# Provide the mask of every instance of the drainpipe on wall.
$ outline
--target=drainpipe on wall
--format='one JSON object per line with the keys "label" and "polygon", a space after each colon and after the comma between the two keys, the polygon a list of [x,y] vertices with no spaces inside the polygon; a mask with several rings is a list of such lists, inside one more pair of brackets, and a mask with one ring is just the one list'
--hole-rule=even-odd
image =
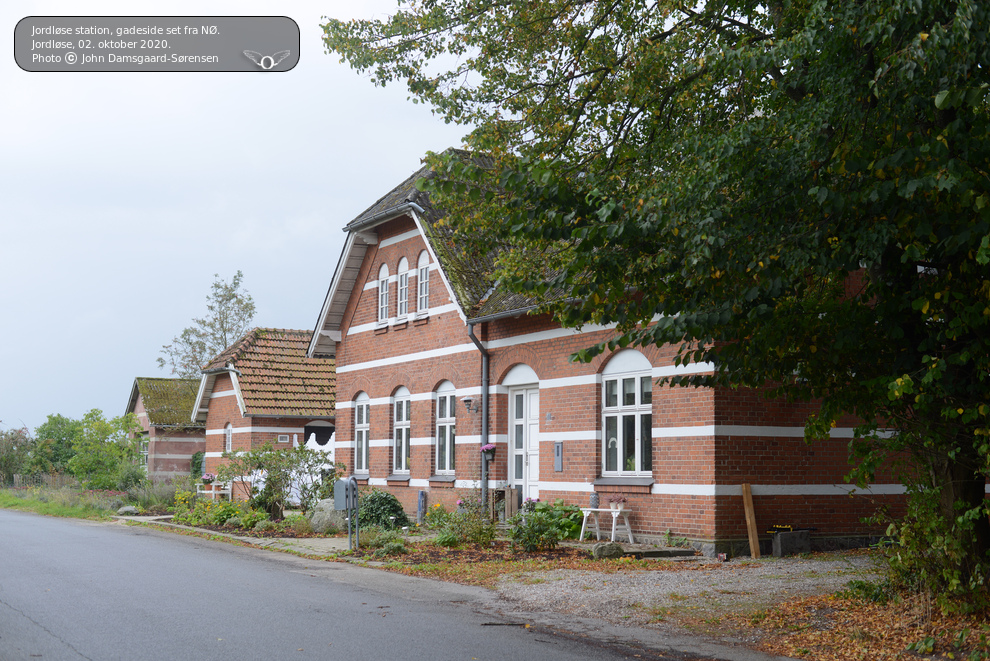
{"label": "drainpipe on wall", "polygon": [[[474,322],[468,322],[468,330],[469,336],[481,353],[482,357],[482,425],[480,447],[488,443],[489,429],[489,364],[490,354],[481,343],[474,333]],[[483,507],[487,508],[488,500],[488,461],[485,454],[481,454],[481,486]]]}

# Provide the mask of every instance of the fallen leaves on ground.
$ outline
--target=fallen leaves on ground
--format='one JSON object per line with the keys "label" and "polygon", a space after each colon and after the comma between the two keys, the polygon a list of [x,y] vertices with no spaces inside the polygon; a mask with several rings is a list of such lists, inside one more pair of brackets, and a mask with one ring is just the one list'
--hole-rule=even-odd
{"label": "fallen leaves on ground", "polygon": [[[881,604],[838,593],[792,600],[746,618],[730,617],[738,627],[748,624],[762,631],[759,647],[768,652],[789,657],[833,661],[924,659],[990,659],[990,619],[985,615],[976,616],[944,615],[932,606],[931,600],[916,596],[898,599]],[[909,651],[909,646],[921,645]]]}
{"label": "fallen leaves on ground", "polygon": [[[641,571],[673,568],[674,563],[665,560],[624,558],[617,560],[593,560],[587,548],[571,546],[560,546],[555,549],[527,553],[521,550],[514,550],[507,541],[497,541],[488,546],[474,544],[450,548],[427,542],[408,544],[410,553],[390,556],[385,559],[387,569],[409,575],[432,578],[464,584],[492,587],[504,576],[536,571],[563,569],[574,569],[612,573],[619,571]],[[370,550],[362,550],[349,557],[368,560],[378,560]]]}

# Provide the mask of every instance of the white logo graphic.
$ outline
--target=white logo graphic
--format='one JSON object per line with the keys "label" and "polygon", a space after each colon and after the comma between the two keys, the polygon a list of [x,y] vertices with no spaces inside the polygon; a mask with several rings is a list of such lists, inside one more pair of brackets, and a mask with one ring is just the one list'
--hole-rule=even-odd
{"label": "white logo graphic", "polygon": [[290,51],[286,50],[277,52],[270,56],[263,56],[257,52],[245,49],[242,53],[250,59],[264,70],[270,70],[290,55]]}

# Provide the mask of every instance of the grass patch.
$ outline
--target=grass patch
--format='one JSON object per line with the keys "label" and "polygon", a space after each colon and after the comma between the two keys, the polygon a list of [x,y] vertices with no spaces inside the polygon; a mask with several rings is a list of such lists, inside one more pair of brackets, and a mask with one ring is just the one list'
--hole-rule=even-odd
{"label": "grass patch", "polygon": [[97,520],[108,520],[121,505],[121,494],[117,492],[85,491],[74,489],[45,490],[34,488],[0,490],[0,508],[31,512],[48,516]]}

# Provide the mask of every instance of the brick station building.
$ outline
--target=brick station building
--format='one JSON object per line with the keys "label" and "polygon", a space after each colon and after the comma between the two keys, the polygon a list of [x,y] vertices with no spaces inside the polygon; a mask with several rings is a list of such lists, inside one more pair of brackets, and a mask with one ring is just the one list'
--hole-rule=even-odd
{"label": "brick station building", "polygon": [[312,334],[308,331],[255,327],[204,367],[192,410],[192,420],[205,426],[205,453],[204,471],[216,473],[225,451],[251,450],[270,442],[275,448],[290,448],[314,438],[318,445],[325,445],[334,433],[335,372],[333,359],[306,357],[306,350]]}
{"label": "brick station building", "polygon": [[659,538],[669,531],[712,553],[747,539],[742,485],[751,485],[758,528],[765,544],[769,525],[814,526],[818,546],[875,533],[859,520],[883,504],[900,505],[904,490],[900,484],[880,483],[861,491],[844,482],[851,423],[812,445],[805,444],[803,425],[813,406],[769,401],[750,390],[660,387],[658,377],[712,369],[706,364],[674,366],[674,346],[627,349],[602,355],[587,364],[569,361],[570,354],[614,336],[613,327],[586,326],[580,331],[560,327],[550,316],[531,314],[536,302],[500,290],[491,275],[491,263],[467,263],[438,219],[443,216],[414,184],[431,173],[423,167],[345,226],[345,243],[308,349],[308,356],[333,357],[336,362],[336,456],[360,482],[394,492],[409,513],[416,512],[420,492],[449,509],[481,484],[480,445],[493,442],[498,449],[489,476],[489,488],[515,487],[517,496],[587,506],[592,492],[599,493],[603,507],[611,493],[626,495],[632,528],[638,537]]}

